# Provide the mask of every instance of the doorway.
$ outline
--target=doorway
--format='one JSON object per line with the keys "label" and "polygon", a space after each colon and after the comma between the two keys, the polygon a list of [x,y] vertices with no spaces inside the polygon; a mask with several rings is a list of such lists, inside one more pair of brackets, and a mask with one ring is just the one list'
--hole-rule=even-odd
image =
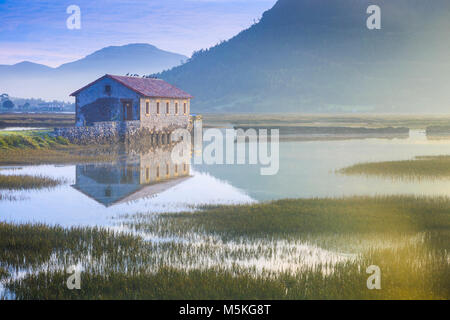
{"label": "doorway", "polygon": [[122,101],[123,111],[123,121],[129,121],[133,120],[132,100],[126,100],[124,101]]}

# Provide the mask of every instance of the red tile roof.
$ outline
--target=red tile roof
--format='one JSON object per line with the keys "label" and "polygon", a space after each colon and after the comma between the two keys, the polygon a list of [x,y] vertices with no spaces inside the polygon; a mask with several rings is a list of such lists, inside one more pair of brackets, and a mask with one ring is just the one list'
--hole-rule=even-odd
{"label": "red tile roof", "polygon": [[75,96],[81,91],[106,77],[110,78],[120,83],[126,87],[134,91],[139,94],[147,97],[162,98],[172,98],[181,99],[194,98],[189,94],[182,90],[177,88],[161,79],[146,78],[123,76],[111,75],[107,74],[100,78],[80,89],[72,93],[71,96]]}

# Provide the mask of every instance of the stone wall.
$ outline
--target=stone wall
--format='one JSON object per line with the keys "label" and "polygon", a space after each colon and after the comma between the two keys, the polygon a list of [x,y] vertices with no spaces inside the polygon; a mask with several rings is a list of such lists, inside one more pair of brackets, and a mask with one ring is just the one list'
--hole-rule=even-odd
{"label": "stone wall", "polygon": [[126,136],[135,135],[140,131],[140,121],[129,121],[125,122],[96,122],[91,126],[60,128],[55,129],[55,135],[61,136],[68,139],[72,143],[85,145],[90,144],[103,144],[116,143],[122,141]]}
{"label": "stone wall", "polygon": [[133,144],[164,145],[170,143],[170,133],[178,128],[185,128],[192,131],[192,123],[186,115],[187,119],[182,121],[164,125],[156,126],[151,130],[147,126],[143,127],[141,121],[137,120],[136,121],[102,122],[95,122],[92,126],[88,126],[61,128],[56,128],[54,134],[68,139],[71,143],[84,145],[93,144],[112,144],[122,142]]}

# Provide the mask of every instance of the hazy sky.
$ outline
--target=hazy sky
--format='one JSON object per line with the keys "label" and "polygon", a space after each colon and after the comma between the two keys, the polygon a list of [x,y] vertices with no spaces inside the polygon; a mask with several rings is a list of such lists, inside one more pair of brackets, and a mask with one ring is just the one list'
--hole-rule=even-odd
{"label": "hazy sky", "polygon": [[[277,0],[69,0],[0,0],[0,64],[12,64],[25,60],[55,66],[80,58],[106,46],[133,43],[150,43],[162,49],[190,56],[194,50],[209,47],[222,40],[226,40],[252,24],[254,20],[260,18],[262,13],[273,6]],[[81,30],[68,30],[65,22],[69,16],[66,12],[68,5],[78,5],[81,10]]]}

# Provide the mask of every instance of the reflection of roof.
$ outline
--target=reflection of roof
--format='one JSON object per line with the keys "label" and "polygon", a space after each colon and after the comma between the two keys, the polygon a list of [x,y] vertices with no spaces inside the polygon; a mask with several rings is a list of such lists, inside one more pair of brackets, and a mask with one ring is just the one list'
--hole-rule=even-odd
{"label": "reflection of roof", "polygon": [[[108,184],[96,184],[98,183],[89,184],[87,189],[85,188],[86,184],[74,184],[72,187],[92,199],[106,207],[109,207],[117,204],[124,203],[144,198],[150,197],[165,191],[190,178],[192,176],[182,176],[178,178],[174,178],[156,183],[145,185],[138,184],[134,185],[122,185],[120,195],[115,197],[99,197],[97,191],[103,190],[109,186]],[[127,190],[126,187],[136,187]]]}
{"label": "reflection of roof", "polygon": [[185,99],[192,98],[192,96],[182,90],[177,88],[161,79],[120,76],[106,74],[106,75],[100,78],[78,90],[72,93],[71,96],[76,96],[80,92],[86,88],[105,78],[110,78],[118,82],[124,86],[134,91],[139,94],[147,97],[162,98],[168,98]]}
{"label": "reflection of roof", "polygon": [[114,202],[112,205],[134,201],[142,198],[146,198],[163,192],[170,189],[180,183],[192,177],[190,176],[183,176],[185,177],[174,178],[157,183],[152,184],[148,185],[143,185],[143,187],[125,197]]}

